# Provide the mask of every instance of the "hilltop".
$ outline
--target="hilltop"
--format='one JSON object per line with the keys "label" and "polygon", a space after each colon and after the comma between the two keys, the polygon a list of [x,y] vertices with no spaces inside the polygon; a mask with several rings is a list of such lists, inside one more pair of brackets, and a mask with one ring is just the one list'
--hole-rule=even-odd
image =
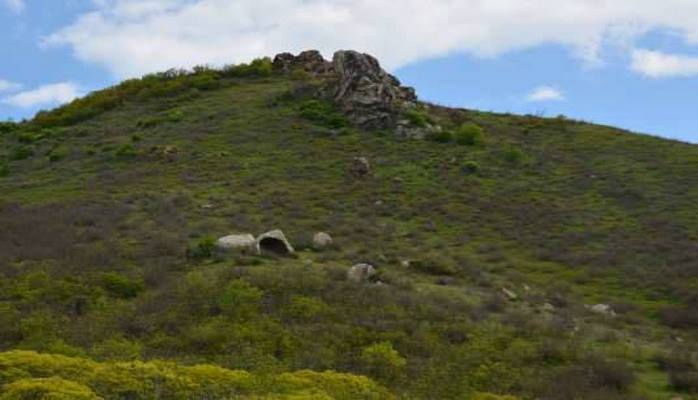
{"label": "hilltop", "polygon": [[[328,61],[312,51],[217,69],[173,70],[120,83],[20,123],[0,123],[0,371],[1,399],[23,399],[35,393],[52,393],[63,398],[296,398],[517,399],[696,399],[698,376],[698,146],[568,119],[496,114],[423,103],[369,55],[343,50]],[[260,251],[223,251],[216,240],[229,235],[253,236],[280,229],[295,252],[261,245]],[[314,240],[320,232],[330,235],[331,243]],[[142,370],[150,371],[146,382],[139,381]]]}

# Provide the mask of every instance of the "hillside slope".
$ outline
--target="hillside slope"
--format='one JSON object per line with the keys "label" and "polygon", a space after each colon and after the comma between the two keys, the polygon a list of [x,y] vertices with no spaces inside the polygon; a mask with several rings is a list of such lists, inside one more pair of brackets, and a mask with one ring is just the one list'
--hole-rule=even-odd
{"label": "hillside slope", "polygon": [[[23,123],[0,126],[0,350],[23,349],[102,361],[167,360],[185,365],[206,363],[266,376],[301,370],[336,371],[368,376],[402,398],[444,399],[487,398],[483,392],[525,399],[641,399],[696,398],[698,378],[698,147],[566,119],[492,114],[417,103],[407,108],[386,108],[378,124],[364,125],[365,110],[345,107],[326,95],[333,71],[319,73],[315,64],[272,66],[270,60],[258,60],[249,65],[153,75],[101,91]],[[259,233],[281,228],[298,251],[293,256],[235,254],[216,251],[213,240],[232,233]],[[363,285],[347,281],[347,270],[359,261],[375,265],[378,275]],[[0,385],[13,385],[20,378],[47,378],[56,374],[29,370],[17,376],[0,373]],[[313,249],[312,236],[318,231],[330,232],[335,243],[327,249]],[[352,173],[355,157],[366,157],[372,168],[364,177]],[[93,382],[79,382],[105,398],[117,398]],[[395,131],[425,132],[419,140]],[[152,394],[133,392],[129,398],[151,398]]]}

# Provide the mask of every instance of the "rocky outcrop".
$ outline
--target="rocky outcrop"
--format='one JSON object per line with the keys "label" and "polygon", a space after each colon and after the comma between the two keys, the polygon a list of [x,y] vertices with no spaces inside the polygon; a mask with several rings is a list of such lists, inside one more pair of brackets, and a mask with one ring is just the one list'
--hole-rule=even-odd
{"label": "rocky outcrop", "polygon": [[238,251],[244,253],[255,254],[259,254],[259,249],[257,245],[257,242],[253,235],[249,234],[234,234],[219,238],[216,242],[216,248],[222,251]]}
{"label": "rocky outcrop", "polygon": [[400,110],[416,103],[417,99],[415,92],[412,88],[403,87],[398,79],[384,71],[377,60],[372,56],[354,51],[339,51],[334,54],[332,65],[338,80],[334,95],[334,100],[353,122],[362,127],[372,129],[393,128],[397,122]]}
{"label": "rocky outcrop", "polygon": [[317,93],[332,100],[349,118],[355,124],[366,129],[395,129],[403,110],[414,106],[418,102],[414,89],[402,86],[399,80],[382,69],[378,61],[372,56],[354,51],[339,51],[335,53],[331,62],[325,61],[318,51],[310,50],[295,56],[289,53],[278,54],[274,59],[273,66],[276,71],[286,73],[298,69],[326,78],[326,84]]}
{"label": "rocky outcrop", "polygon": [[308,50],[310,51],[305,51],[296,56],[290,53],[282,53],[275,56],[272,66],[275,70],[283,72],[290,72],[295,69],[299,69],[309,73],[325,75],[332,73],[332,64],[324,59],[318,51],[314,50]]}

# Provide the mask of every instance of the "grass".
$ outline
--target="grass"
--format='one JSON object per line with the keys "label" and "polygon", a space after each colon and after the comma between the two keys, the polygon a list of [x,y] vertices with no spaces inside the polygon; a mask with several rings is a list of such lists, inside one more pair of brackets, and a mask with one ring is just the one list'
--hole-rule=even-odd
{"label": "grass", "polygon": [[[301,81],[275,75],[241,76],[203,71],[207,79],[180,78],[177,88],[193,85],[200,88],[132,98],[86,114],[75,106],[26,124],[0,127],[0,179],[0,337],[3,350],[20,348],[106,361],[125,353],[143,361],[165,359],[185,365],[204,363],[265,374],[310,369],[368,375],[401,398],[469,398],[478,392],[555,400],[541,388],[553,382],[575,383],[573,367],[586,365],[586,352],[629,363],[636,379],[620,390],[605,387],[579,388],[580,398],[671,398],[667,375],[634,350],[667,348],[673,337],[681,335],[686,352],[696,347],[696,332],[674,330],[659,323],[658,312],[668,305],[690,306],[697,282],[698,147],[567,120],[495,114],[431,107],[408,118],[415,124],[438,122],[448,132],[471,131],[442,141],[411,140],[356,129],[328,104],[294,94]],[[235,232],[259,233],[281,227],[293,243],[305,243],[316,231],[329,231],[337,245],[323,252],[303,251],[293,258],[218,256],[208,251],[211,239]],[[384,285],[359,287],[346,282],[346,270],[355,262],[373,262]],[[624,304],[629,311],[610,320],[591,314],[584,306],[599,303]],[[354,157],[367,156],[374,172],[358,181],[349,172]],[[521,298],[514,303],[500,297],[504,286]],[[161,155],[168,145],[179,150],[172,160]],[[541,310],[546,302],[556,303],[552,317]],[[341,129],[342,135],[317,135],[318,130]],[[187,257],[187,248],[195,249],[201,257]],[[626,348],[615,337],[633,344]]]}

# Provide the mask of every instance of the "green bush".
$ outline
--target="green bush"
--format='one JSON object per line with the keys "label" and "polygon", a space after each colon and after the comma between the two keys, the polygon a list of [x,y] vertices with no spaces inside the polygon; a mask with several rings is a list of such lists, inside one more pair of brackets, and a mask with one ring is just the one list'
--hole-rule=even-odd
{"label": "green bush", "polygon": [[199,260],[212,257],[215,247],[216,239],[210,236],[205,236],[200,239],[193,245],[188,248],[186,254],[189,259]]}
{"label": "green bush", "polygon": [[398,351],[394,349],[391,342],[385,341],[368,346],[363,348],[360,357],[361,361],[367,371],[370,375],[382,380],[387,381],[394,379],[407,364],[407,360],[401,356]]}
{"label": "green bush", "polygon": [[299,115],[303,118],[328,128],[339,129],[346,127],[348,123],[347,119],[332,106],[329,102],[316,100],[310,100],[301,104],[299,108]]}
{"label": "green bush", "polygon": [[13,149],[10,154],[9,159],[15,161],[24,160],[34,155],[34,151],[31,147],[27,146],[18,146]]}
{"label": "green bush", "polygon": [[60,161],[61,160],[65,158],[70,154],[70,150],[68,147],[64,146],[58,146],[51,150],[48,155],[49,161],[54,162]]}
{"label": "green bush", "polygon": [[413,125],[417,127],[425,127],[431,122],[429,117],[424,111],[411,109],[413,110],[408,110],[404,113],[404,117]]}
{"label": "green bush", "polygon": [[467,145],[472,146],[481,144],[483,141],[484,133],[483,129],[479,126],[473,123],[465,123],[460,126],[455,132],[454,137],[457,144],[463,145]]}
{"label": "green bush", "polygon": [[114,297],[127,299],[136,297],[141,292],[144,290],[144,284],[142,279],[132,279],[124,275],[114,272],[102,274],[101,283],[103,288]]}
{"label": "green bush", "polygon": [[9,176],[10,172],[10,169],[9,165],[5,162],[0,162],[0,178]]}
{"label": "green bush", "polygon": [[241,280],[236,280],[228,285],[219,299],[218,304],[222,311],[229,315],[237,317],[247,317],[254,314],[258,310],[263,292],[256,287],[251,285],[245,281]]}
{"label": "green bush", "polygon": [[503,155],[505,160],[511,164],[516,165],[520,165],[524,163],[527,157],[525,153],[520,148],[512,146],[508,146],[510,147],[505,148]]}
{"label": "green bush", "polygon": [[441,131],[436,131],[432,132],[428,135],[427,139],[438,143],[449,143],[453,141],[453,134],[451,131],[447,130],[439,130]]}
{"label": "green bush", "polygon": [[131,158],[137,155],[135,148],[132,144],[124,144],[117,149],[115,153],[116,157],[121,158]]}
{"label": "green bush", "polygon": [[19,125],[17,123],[9,121],[4,121],[6,122],[0,122],[0,134],[10,133],[18,129],[19,129]]}
{"label": "green bush", "polygon": [[464,163],[463,168],[464,172],[467,173],[474,174],[472,173],[477,173],[480,169],[480,167],[478,163],[474,161],[470,160]]}

